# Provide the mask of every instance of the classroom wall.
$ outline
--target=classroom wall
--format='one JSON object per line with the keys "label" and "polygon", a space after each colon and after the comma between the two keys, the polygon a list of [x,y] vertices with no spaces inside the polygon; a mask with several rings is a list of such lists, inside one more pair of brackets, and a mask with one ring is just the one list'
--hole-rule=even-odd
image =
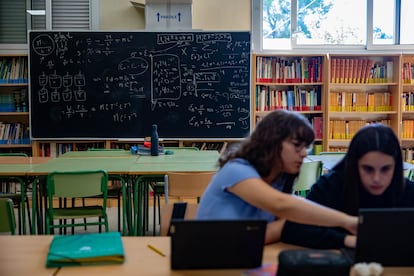
{"label": "classroom wall", "polygon": [[[212,30],[251,30],[251,0],[193,0],[192,17],[193,29]],[[129,0],[100,0],[100,30],[130,30],[145,29],[145,10],[133,7]]]}

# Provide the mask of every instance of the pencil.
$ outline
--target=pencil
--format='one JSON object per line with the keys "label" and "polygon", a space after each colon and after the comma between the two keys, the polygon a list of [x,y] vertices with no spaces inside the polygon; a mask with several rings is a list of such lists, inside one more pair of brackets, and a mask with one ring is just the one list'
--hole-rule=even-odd
{"label": "pencil", "polygon": [[161,251],[155,247],[149,244],[147,245],[148,247],[149,248],[158,254],[164,257],[165,257],[165,254]]}

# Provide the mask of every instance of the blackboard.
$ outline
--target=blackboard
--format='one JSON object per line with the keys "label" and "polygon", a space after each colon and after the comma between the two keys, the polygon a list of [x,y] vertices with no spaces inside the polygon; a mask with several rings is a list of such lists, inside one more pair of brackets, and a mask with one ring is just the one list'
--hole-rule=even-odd
{"label": "blackboard", "polygon": [[152,124],[157,124],[160,138],[243,138],[250,132],[250,63],[251,53],[250,32],[149,32],[31,31],[29,35],[30,47],[29,55],[30,85],[30,125],[32,139],[69,139],[97,138],[101,139],[142,138],[150,135]]}

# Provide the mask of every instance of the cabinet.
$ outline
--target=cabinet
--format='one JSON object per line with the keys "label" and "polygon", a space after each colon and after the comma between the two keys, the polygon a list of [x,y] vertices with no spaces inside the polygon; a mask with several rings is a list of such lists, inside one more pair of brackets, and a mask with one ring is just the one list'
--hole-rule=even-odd
{"label": "cabinet", "polygon": [[400,55],[395,55],[329,55],[329,63],[327,93],[327,110],[325,117],[327,122],[326,127],[327,138],[324,142],[327,151],[346,151],[350,141],[355,133],[363,126],[370,123],[379,122],[389,125],[399,137],[401,132],[400,123],[400,106],[401,99],[400,88],[401,72]]}
{"label": "cabinet", "polygon": [[28,60],[27,55],[23,54],[19,55],[12,55],[0,54],[0,152],[24,152],[31,156],[32,152],[32,147],[29,133],[28,86]]}
{"label": "cabinet", "polygon": [[252,115],[252,126],[254,127],[257,122],[271,111],[277,109],[284,109],[297,111],[305,115],[312,124],[315,132],[315,145],[314,150],[316,153],[323,150],[323,142],[325,138],[325,134],[323,125],[325,120],[325,92],[324,77],[326,70],[324,66],[327,58],[323,55],[268,55],[254,54],[252,60]]}

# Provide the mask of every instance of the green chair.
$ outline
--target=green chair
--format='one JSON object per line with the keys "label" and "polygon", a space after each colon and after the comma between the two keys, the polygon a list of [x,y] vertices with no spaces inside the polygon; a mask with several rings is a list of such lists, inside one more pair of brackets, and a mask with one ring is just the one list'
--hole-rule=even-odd
{"label": "green chair", "polygon": [[11,235],[15,235],[16,227],[16,225],[14,213],[13,201],[9,198],[0,198],[0,233],[10,233]]}
{"label": "green chair", "polygon": [[[25,193],[22,193],[22,189],[25,189],[26,187],[24,180],[20,177],[8,176],[3,176],[5,177],[0,177],[0,181],[2,188],[0,188],[0,198],[9,198],[12,200],[14,208],[17,208],[18,214],[18,226],[19,234],[25,234],[26,230],[25,219],[22,218],[22,208],[24,208],[24,202],[27,208],[27,213],[30,230],[31,232],[31,216],[30,214],[31,210],[30,206],[29,201]],[[19,157],[26,158],[29,156],[25,153],[21,152],[11,152],[7,153],[0,153],[0,157]],[[11,188],[14,187],[14,189]]]}
{"label": "green chair", "polygon": [[[99,226],[100,231],[102,224],[105,228],[105,232],[108,232],[108,219],[106,211],[108,182],[108,175],[106,171],[102,170],[96,170],[94,171],[72,171],[64,172],[62,171],[50,173],[47,177],[47,188],[48,202],[46,218],[46,233],[49,235],[54,228],[62,229],[67,227],[88,226]],[[54,207],[54,199],[69,198],[90,198],[88,197],[102,196],[102,205],[84,206],[79,207],[73,205],[69,207],[59,205],[59,207]],[[76,219],[92,218],[93,216],[99,220],[77,222]],[[54,224],[56,220],[60,220],[58,224]],[[72,220],[71,222],[67,223],[68,220]]]}
{"label": "green chair", "polygon": [[410,169],[408,173],[408,174],[407,178],[411,181],[414,181],[414,169]]}
{"label": "green chair", "polygon": [[311,187],[318,179],[322,173],[322,161],[313,161],[311,162],[304,162],[301,167],[300,172],[293,186],[293,193],[300,196],[305,197],[309,191]]}

